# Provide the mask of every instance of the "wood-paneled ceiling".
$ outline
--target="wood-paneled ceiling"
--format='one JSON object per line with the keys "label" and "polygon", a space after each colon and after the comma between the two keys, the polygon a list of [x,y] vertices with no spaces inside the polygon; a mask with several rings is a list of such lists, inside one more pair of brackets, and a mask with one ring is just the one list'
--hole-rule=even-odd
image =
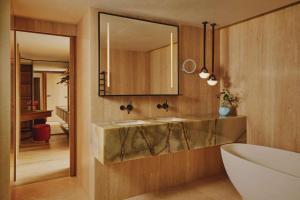
{"label": "wood-paneled ceiling", "polygon": [[150,17],[153,19],[158,19],[167,20],[171,22],[182,24],[199,26],[205,20],[216,22],[221,26],[225,26],[276,9],[298,1],[299,0],[13,0],[13,11],[15,15],[30,17],[62,22],[72,23],[76,24],[81,18],[83,14],[87,11],[89,7],[93,7],[100,8],[109,12],[116,12],[126,14],[137,15],[143,17]]}

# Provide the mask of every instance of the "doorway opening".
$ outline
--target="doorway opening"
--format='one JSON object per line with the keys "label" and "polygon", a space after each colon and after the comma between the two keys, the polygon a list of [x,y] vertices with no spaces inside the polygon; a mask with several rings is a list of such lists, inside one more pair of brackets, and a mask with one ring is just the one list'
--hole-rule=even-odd
{"label": "doorway opening", "polygon": [[74,46],[70,37],[27,32],[21,31],[15,31],[15,59],[16,57],[15,65],[16,73],[15,77],[16,83],[16,119],[15,170],[15,180],[17,185],[29,183],[67,176],[75,176],[75,132],[74,130],[75,124],[71,122],[75,115],[74,111],[75,103],[74,97],[75,87],[71,87],[70,81],[74,81],[75,75],[69,73],[74,71]]}

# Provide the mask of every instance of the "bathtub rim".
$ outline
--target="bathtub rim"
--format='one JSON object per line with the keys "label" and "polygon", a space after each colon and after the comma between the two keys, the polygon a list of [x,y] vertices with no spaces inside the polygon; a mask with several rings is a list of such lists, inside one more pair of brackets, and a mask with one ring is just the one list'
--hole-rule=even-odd
{"label": "bathtub rim", "polygon": [[[248,159],[244,157],[242,157],[236,154],[229,150],[227,149],[231,146],[248,146],[262,148],[269,150],[282,151],[288,153],[294,154],[298,156],[300,155],[300,153],[298,153],[286,150],[270,147],[266,146],[250,144],[240,143],[230,143],[232,144],[227,144],[221,145],[221,155],[223,162],[224,166],[225,165],[223,157],[223,153],[225,153],[230,156],[234,157],[238,157],[238,158],[243,160],[244,161],[252,164],[259,165],[260,167],[274,171],[282,175],[288,176],[291,178],[300,179],[300,176],[293,175],[277,169],[262,164]],[[225,168],[226,170],[226,165]]]}

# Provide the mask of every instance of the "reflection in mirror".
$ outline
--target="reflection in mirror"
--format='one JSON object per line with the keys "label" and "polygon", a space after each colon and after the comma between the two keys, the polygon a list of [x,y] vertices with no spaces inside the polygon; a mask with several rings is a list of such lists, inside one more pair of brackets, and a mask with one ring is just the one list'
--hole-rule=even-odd
{"label": "reflection in mirror", "polygon": [[110,87],[110,75],[109,77],[110,73],[110,33],[109,22],[105,23],[107,24],[107,72],[108,76],[107,77],[107,87]]}
{"label": "reflection in mirror", "polygon": [[176,26],[123,17],[103,13],[99,13],[99,96],[108,95],[178,95],[178,27]]}

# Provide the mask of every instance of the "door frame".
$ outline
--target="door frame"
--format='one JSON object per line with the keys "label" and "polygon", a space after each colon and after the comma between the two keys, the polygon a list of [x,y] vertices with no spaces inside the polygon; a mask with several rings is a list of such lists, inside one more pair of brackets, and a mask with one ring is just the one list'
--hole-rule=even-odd
{"label": "door frame", "polygon": [[[11,29],[14,33],[15,37],[17,31],[24,32],[36,33],[48,35],[53,35],[67,37],[70,39],[70,51],[69,78],[69,97],[70,105],[69,110],[70,114],[69,125],[69,138],[70,160],[70,165],[69,176],[77,176],[77,151],[76,128],[76,115],[77,117],[76,108],[76,51],[76,25],[53,22],[35,19],[26,18],[14,16],[13,25]],[[16,102],[16,92],[13,88],[11,93],[12,101],[12,108]],[[14,155],[16,155],[16,141],[15,136],[16,132],[12,133],[12,138],[14,138],[14,141],[12,141],[14,148]],[[16,156],[14,156],[14,180],[16,180]],[[12,76],[12,80],[16,85],[16,79],[15,74]],[[15,72],[16,68],[15,63],[12,67],[12,71]],[[15,114],[12,113],[12,120],[15,120]],[[14,47],[16,47],[16,37],[14,43]],[[13,127],[16,128],[16,123],[13,123]]]}

